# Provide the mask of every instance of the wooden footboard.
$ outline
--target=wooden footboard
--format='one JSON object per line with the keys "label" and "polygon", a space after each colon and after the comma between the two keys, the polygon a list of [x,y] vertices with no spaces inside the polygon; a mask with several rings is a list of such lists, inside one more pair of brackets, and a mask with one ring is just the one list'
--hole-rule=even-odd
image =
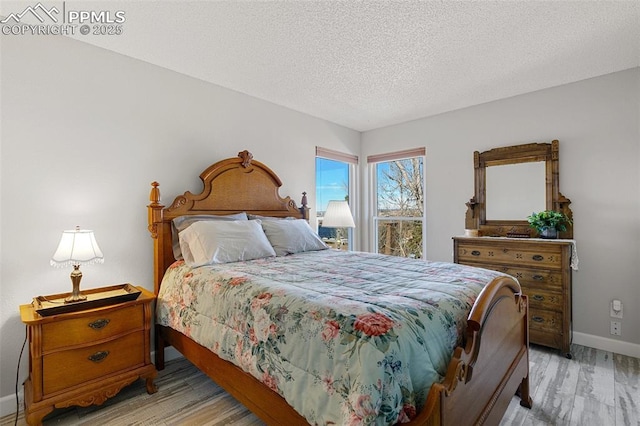
{"label": "wooden footboard", "polygon": [[[498,424],[514,394],[519,391],[522,405],[530,408],[529,382],[527,304],[526,296],[520,294],[520,287],[514,280],[505,277],[495,279],[481,293],[469,316],[466,345],[455,350],[444,381],[432,386],[425,405],[418,417],[407,425],[461,426],[465,425]],[[166,327],[157,326],[156,367],[161,370],[164,366],[163,351],[166,344],[173,346],[195,365],[235,398],[269,425],[306,425],[306,420],[288,405],[284,399],[250,375],[229,362],[221,359],[209,350],[176,331]]]}
{"label": "wooden footboard", "polygon": [[442,383],[434,384],[429,393],[426,405],[415,424],[436,425],[470,425],[483,424],[494,425],[499,423],[512,397],[518,391],[521,398],[521,405],[530,408],[528,342],[528,306],[526,296],[522,295],[519,284],[512,279],[505,277],[495,279],[483,290],[472,309],[468,320],[466,345],[455,350],[445,378]]}

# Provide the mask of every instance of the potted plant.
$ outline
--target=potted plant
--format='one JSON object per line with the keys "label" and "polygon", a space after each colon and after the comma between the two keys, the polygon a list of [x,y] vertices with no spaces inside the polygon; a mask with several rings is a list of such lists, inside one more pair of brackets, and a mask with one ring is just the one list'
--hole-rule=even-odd
{"label": "potted plant", "polygon": [[564,213],[548,210],[536,213],[532,213],[527,219],[530,227],[536,229],[541,238],[557,238],[558,232],[563,232],[567,230],[566,225],[571,224],[571,220]]}

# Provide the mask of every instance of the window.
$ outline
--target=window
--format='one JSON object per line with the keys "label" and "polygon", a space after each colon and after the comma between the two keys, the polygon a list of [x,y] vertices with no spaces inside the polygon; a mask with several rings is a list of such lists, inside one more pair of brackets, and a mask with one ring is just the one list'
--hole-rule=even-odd
{"label": "window", "polygon": [[322,220],[330,200],[344,200],[348,201],[353,214],[355,197],[352,196],[354,184],[355,167],[359,157],[322,148],[316,147],[316,190],[318,233],[326,243],[333,247],[345,249],[353,249],[353,229],[347,228],[330,228],[322,226]]}
{"label": "window", "polygon": [[370,165],[373,191],[373,237],[374,251],[379,253],[405,257],[424,258],[426,250],[426,240],[424,182],[424,170],[425,148],[367,157]]}

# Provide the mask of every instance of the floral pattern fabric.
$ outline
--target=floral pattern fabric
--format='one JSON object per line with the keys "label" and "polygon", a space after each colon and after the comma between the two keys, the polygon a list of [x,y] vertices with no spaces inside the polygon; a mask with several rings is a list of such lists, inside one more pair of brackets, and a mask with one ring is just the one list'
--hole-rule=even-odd
{"label": "floral pattern fabric", "polygon": [[285,398],[289,404],[312,424],[387,425],[410,421],[422,407],[431,384],[442,379],[454,348],[460,344],[469,311],[483,287],[501,273],[456,264],[426,261],[366,253],[323,250],[292,255],[190,269],[182,260],[174,263],[165,274],[157,302],[157,322],[181,332],[252,375]]}

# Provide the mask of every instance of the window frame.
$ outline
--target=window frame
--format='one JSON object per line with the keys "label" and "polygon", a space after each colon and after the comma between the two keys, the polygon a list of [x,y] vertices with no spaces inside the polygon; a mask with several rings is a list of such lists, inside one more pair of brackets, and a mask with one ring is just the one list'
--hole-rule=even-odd
{"label": "window frame", "polygon": [[[369,198],[369,208],[371,212],[371,220],[369,226],[369,249],[375,253],[379,253],[379,243],[378,226],[381,221],[422,221],[422,259],[426,261],[427,255],[427,231],[426,210],[427,206],[426,199],[426,149],[425,147],[411,149],[367,156],[369,172],[370,191]],[[422,157],[422,169],[423,213],[422,217],[406,216],[380,216],[378,210],[378,185],[377,166],[382,163],[387,163],[392,161],[410,159],[411,158]]]}
{"label": "window frame", "polygon": [[[357,250],[358,246],[357,242],[359,220],[358,219],[358,200],[357,181],[359,160],[359,156],[317,146],[316,147],[315,163],[316,167],[315,173],[316,181],[315,187],[316,193],[316,199],[318,194],[317,185],[317,162],[318,158],[335,161],[347,164],[348,168],[348,185],[347,192],[349,205],[357,227],[348,229],[348,250]],[[319,230],[319,221],[316,219],[316,229]],[[316,217],[317,219],[318,206],[316,206]]]}

